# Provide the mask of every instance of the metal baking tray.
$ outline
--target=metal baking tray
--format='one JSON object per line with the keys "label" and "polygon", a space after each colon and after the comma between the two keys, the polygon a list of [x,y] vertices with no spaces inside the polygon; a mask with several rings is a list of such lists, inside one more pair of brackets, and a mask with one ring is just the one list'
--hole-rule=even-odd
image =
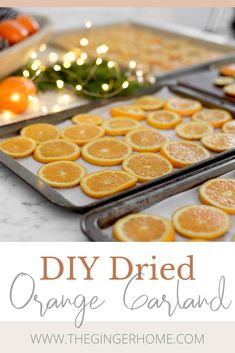
{"label": "metal baking tray", "polygon": [[[42,164],[37,162],[31,156],[26,158],[17,160],[13,159],[4,153],[0,151],[0,161],[34,188],[52,202],[62,207],[72,209],[78,212],[83,213],[109,202],[114,201],[142,190],[152,189],[153,187],[158,186],[167,181],[181,178],[191,172],[196,174],[198,169],[203,166],[208,167],[217,160],[221,161],[228,156],[230,156],[230,151],[213,155],[209,158],[192,166],[179,170],[175,170],[171,173],[147,183],[139,184],[135,187],[131,189],[100,200],[96,200],[87,196],[81,191],[80,187],[76,187],[69,189],[55,189],[45,184],[37,177],[36,173]],[[144,93],[155,93],[166,98],[175,95],[190,97],[199,98],[204,106],[221,108],[220,102],[209,101],[202,97],[198,97],[198,94],[194,94],[178,86],[165,86],[160,88],[152,87]],[[91,103],[86,110],[96,114],[100,114],[105,118],[109,117],[110,108],[114,105],[123,104],[129,104],[134,100],[129,98],[124,100],[116,99],[111,103],[100,103],[99,109],[97,106],[97,101],[93,107]],[[43,117],[39,120],[53,123],[60,122],[56,124],[61,128],[72,123],[67,119],[75,113],[73,109],[66,112],[51,115],[47,117]],[[88,173],[103,169],[110,169],[109,167],[100,167],[91,165],[82,160],[82,164],[87,168]],[[162,131],[162,133],[172,138],[178,138],[174,130]],[[111,169],[120,169],[120,166],[111,167]],[[235,106],[231,113],[235,116]],[[0,128],[0,132],[5,131],[5,128]],[[81,111],[85,111],[85,106]],[[91,110],[92,107],[96,109]]]}
{"label": "metal baking tray", "polygon": [[[161,186],[156,186],[155,188],[140,192],[136,195],[130,196],[118,201],[91,211],[83,216],[81,225],[84,233],[93,241],[114,241],[113,234],[113,224],[120,218],[132,213],[138,213],[142,212],[171,218],[172,213],[177,209],[192,204],[200,204],[198,197],[198,188],[203,182],[212,178],[220,177],[231,178],[235,179],[235,149],[229,152],[229,156],[225,158],[223,162],[219,161],[210,166],[198,168],[196,173],[192,172],[175,179],[162,184]],[[235,216],[231,216],[232,222],[232,226],[227,234],[218,240],[229,241],[235,233]],[[176,241],[187,240],[176,233]]]}
{"label": "metal baking tray", "polygon": [[[174,37],[182,39],[189,39],[191,43],[199,44],[204,47],[215,49],[221,52],[221,56],[194,65],[186,66],[182,68],[164,72],[154,72],[154,76],[159,80],[166,79],[173,79],[183,74],[203,69],[203,68],[208,69],[210,65],[214,64],[219,60],[230,57],[235,55],[235,41],[224,36],[219,35],[196,29],[166,22],[156,21],[149,21],[140,20],[136,21],[127,21],[94,25],[92,28],[107,28],[107,31],[114,26],[119,26],[128,25],[149,30],[164,36],[167,37]],[[77,28],[71,29],[64,31],[60,31],[54,34],[54,35],[51,39],[51,45],[61,48],[65,48],[61,43],[61,38],[65,38],[71,35],[85,33],[89,30],[79,27]]]}

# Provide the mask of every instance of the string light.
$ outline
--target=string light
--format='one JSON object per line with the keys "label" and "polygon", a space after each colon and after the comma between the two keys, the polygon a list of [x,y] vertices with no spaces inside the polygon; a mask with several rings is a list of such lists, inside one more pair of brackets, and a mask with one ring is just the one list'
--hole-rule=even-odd
{"label": "string light", "polygon": [[63,64],[64,68],[70,68],[71,66],[71,62],[67,61],[66,60]]}
{"label": "string light", "polygon": [[123,90],[124,89],[128,88],[129,84],[129,82],[128,81],[124,81],[122,85]]}
{"label": "string light", "polygon": [[137,64],[136,63],[136,62],[132,60],[132,61],[129,62],[129,66],[131,69],[135,69]]}
{"label": "string light", "polygon": [[104,54],[108,52],[109,48],[106,44],[101,44],[103,45],[98,46],[96,50],[97,54],[100,54],[98,55],[103,54]]}
{"label": "string light", "polygon": [[75,87],[77,91],[81,91],[82,90],[82,86],[78,84],[79,85],[75,85],[77,86]]}
{"label": "string light", "polygon": [[42,43],[39,48],[40,52],[44,52],[46,49],[47,48],[45,43]]}
{"label": "string light", "polygon": [[76,62],[78,66],[79,65],[80,66],[84,64],[84,60],[82,58],[78,58]]}
{"label": "string light", "polygon": [[88,57],[87,53],[83,52],[82,54],[81,52],[81,59],[86,60]]}
{"label": "string light", "polygon": [[47,114],[48,113],[48,109],[47,106],[43,105],[42,107],[41,105],[41,109],[44,114]]}
{"label": "string light", "polygon": [[54,65],[53,69],[56,71],[60,71],[61,70],[61,66],[57,64],[55,65]]}
{"label": "string light", "polygon": [[36,59],[37,58],[37,54],[34,50],[30,55],[31,59]]}
{"label": "string light", "polygon": [[28,78],[30,75],[29,71],[25,69],[24,71],[23,69],[23,76],[26,78]]}
{"label": "string light", "polygon": [[62,89],[64,86],[64,81],[60,80],[58,80],[57,79],[56,84],[59,89]]}
{"label": "string light", "polygon": [[98,65],[102,64],[103,61],[102,58],[97,58],[96,61],[96,65]]}
{"label": "string light", "polygon": [[63,58],[64,58],[64,61],[72,62],[76,60],[76,55],[73,51],[69,51],[71,52],[66,53]]}
{"label": "string light", "polygon": [[50,62],[53,63],[55,63],[58,59],[58,54],[54,52],[51,52],[48,57]]}
{"label": "string light", "polygon": [[105,83],[103,85],[102,83],[102,88],[104,91],[108,91],[109,89],[109,84]]}
{"label": "string light", "polygon": [[92,22],[90,21],[86,21],[85,26],[87,28],[91,28],[92,26]]}
{"label": "string light", "polygon": [[108,61],[107,65],[110,69],[111,68],[115,67],[115,63],[112,61]]}
{"label": "string light", "polygon": [[11,120],[14,115],[12,112],[8,111],[4,111],[2,115],[4,120],[9,121]]}
{"label": "string light", "polygon": [[80,45],[83,46],[87,46],[89,44],[89,40],[86,38],[82,38],[80,41]]}

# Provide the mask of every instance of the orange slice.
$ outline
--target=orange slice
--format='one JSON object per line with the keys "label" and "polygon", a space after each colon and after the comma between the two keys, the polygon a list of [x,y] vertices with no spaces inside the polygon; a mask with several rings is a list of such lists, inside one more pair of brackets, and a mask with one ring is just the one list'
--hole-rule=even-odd
{"label": "orange slice", "polygon": [[189,238],[198,238],[210,240],[223,236],[229,229],[231,224],[229,216],[223,211],[217,208],[211,206],[199,205],[190,205],[177,210],[172,217],[173,224],[177,232],[182,235]]}
{"label": "orange slice", "polygon": [[221,77],[216,77],[213,82],[214,82],[215,85],[218,86],[222,87],[230,84],[234,83],[234,79],[231,77],[219,76]]}
{"label": "orange slice", "polygon": [[229,95],[234,96],[235,96],[235,84],[230,84],[224,87],[224,92]]}
{"label": "orange slice", "polygon": [[18,158],[23,158],[28,156],[32,154],[36,147],[37,146],[35,141],[29,138],[20,136],[16,136],[18,137],[13,137],[5,140],[0,143],[0,150],[4,152],[13,158],[17,159]]}
{"label": "orange slice", "polygon": [[217,207],[230,214],[235,214],[235,180],[231,179],[224,179],[213,179],[206,182],[199,188],[199,195],[200,199],[204,204],[211,205]]}
{"label": "orange slice", "polygon": [[166,129],[172,129],[178,124],[182,121],[182,120],[181,116],[177,113],[165,110],[159,110],[159,111],[152,113],[151,114],[147,116],[147,120],[148,124],[156,128],[165,130]]}
{"label": "orange slice", "polygon": [[230,121],[224,124],[222,128],[222,131],[226,133],[235,133],[235,120],[231,120],[233,121]]}
{"label": "orange slice", "polygon": [[78,159],[80,155],[80,151],[79,147],[75,144],[71,142],[64,140],[52,140],[50,141],[44,142],[39,145],[36,149],[34,153],[34,158],[38,161],[44,163],[49,163],[57,161],[68,160],[70,161]]}
{"label": "orange slice", "polygon": [[127,117],[132,118],[138,120],[142,120],[146,119],[146,116],[145,111],[133,105],[128,105],[130,106],[117,106],[112,108],[111,111],[111,116],[114,117]]}
{"label": "orange slice", "polygon": [[68,188],[73,187],[79,184],[81,180],[86,174],[86,169],[81,165],[74,162],[68,161],[56,161],[58,162],[53,162],[45,165],[39,169],[38,174],[39,178],[47,184],[55,188]]}
{"label": "orange slice", "polygon": [[128,157],[132,152],[132,148],[128,144],[121,140],[114,138],[109,137],[105,137],[95,141],[91,141],[82,148],[82,158],[86,161],[92,164],[102,166],[109,166],[118,165],[122,163],[124,159]]}
{"label": "orange slice", "polygon": [[20,132],[21,136],[27,137],[32,139],[38,143],[39,143],[50,140],[57,139],[60,137],[60,133],[59,129],[55,126],[50,124],[44,123],[37,123],[39,124],[35,124],[24,127]]}
{"label": "orange slice", "polygon": [[177,113],[181,115],[182,116],[190,116],[196,112],[201,110],[202,108],[202,106],[200,102],[192,99],[188,99],[176,97],[177,98],[170,98],[165,104],[165,109],[167,109]]}
{"label": "orange slice", "polygon": [[101,171],[86,175],[81,182],[81,187],[84,193],[93,198],[103,198],[128,189],[136,185],[137,181],[137,178],[123,171],[109,170]]}
{"label": "orange slice", "polygon": [[220,69],[220,74],[224,75],[225,76],[235,76],[235,64],[231,64],[223,66]]}
{"label": "orange slice", "polygon": [[102,127],[94,125],[88,124],[78,124],[76,125],[68,126],[62,130],[61,135],[64,139],[69,140],[72,142],[76,143],[77,145],[82,146],[87,143],[93,140],[95,140],[101,137],[105,134],[105,130]]}
{"label": "orange slice", "polygon": [[189,242],[206,242],[209,240],[198,238],[195,238],[187,240]]}
{"label": "orange slice", "polygon": [[126,118],[122,117],[124,118],[117,118],[113,119],[113,118],[104,122],[103,127],[107,135],[112,136],[124,135],[128,132],[136,128],[137,128],[141,127],[141,123],[131,118]]}
{"label": "orange slice", "polygon": [[144,110],[148,111],[157,110],[163,107],[165,101],[163,98],[155,96],[148,95],[146,96],[140,97],[140,98],[136,100],[133,104]]}
{"label": "orange slice", "polygon": [[202,144],[209,149],[215,152],[222,152],[230,149],[235,148],[235,136],[234,134],[224,133],[213,133],[205,136],[201,139]]}
{"label": "orange slice", "polygon": [[81,124],[79,123],[86,124],[97,125],[101,125],[103,122],[103,117],[98,115],[88,114],[77,114],[72,118],[72,122],[76,124]]}
{"label": "orange slice", "polygon": [[134,151],[141,152],[155,152],[160,150],[161,146],[165,143],[169,141],[169,139],[158,132],[157,130],[149,128],[141,128],[130,131],[126,136],[125,139],[128,144],[132,147]]}
{"label": "orange slice", "polygon": [[232,117],[230,113],[224,110],[218,109],[206,109],[193,115],[192,120],[195,121],[201,121],[209,123],[215,128],[221,128],[224,123],[232,119]]}
{"label": "orange slice", "polygon": [[205,122],[193,121],[181,123],[180,124],[176,126],[175,130],[178,136],[179,136],[185,139],[192,140],[200,140],[201,138],[209,133],[213,133],[214,129],[211,125]]}
{"label": "orange slice", "polygon": [[160,153],[170,161],[174,167],[179,168],[186,167],[203,160],[209,157],[210,153],[203,147],[194,142],[186,141],[172,141],[162,146]]}
{"label": "orange slice", "polygon": [[137,177],[139,182],[146,182],[164,175],[171,172],[173,168],[170,162],[165,158],[158,154],[152,153],[140,153],[129,156],[123,163],[123,169],[127,172]]}
{"label": "orange slice", "polygon": [[174,241],[174,230],[171,221],[163,217],[147,214],[131,214],[120,219],[115,223],[113,232],[115,240],[126,242],[131,242],[135,241],[142,242],[169,242]]}

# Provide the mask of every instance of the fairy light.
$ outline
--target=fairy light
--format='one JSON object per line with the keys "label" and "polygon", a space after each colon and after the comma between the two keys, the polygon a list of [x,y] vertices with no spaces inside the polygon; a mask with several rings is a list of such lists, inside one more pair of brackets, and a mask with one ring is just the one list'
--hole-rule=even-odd
{"label": "fairy light", "polygon": [[66,60],[63,64],[63,67],[67,69],[71,67],[71,62],[67,61]]}
{"label": "fairy light", "polygon": [[44,52],[45,51],[47,47],[45,43],[42,43],[39,48],[40,52]]}
{"label": "fairy light", "polygon": [[25,69],[24,71],[23,69],[23,75],[26,79],[27,78],[30,76],[30,72],[29,71]]}
{"label": "fairy light", "polygon": [[47,114],[48,113],[48,109],[47,106],[43,105],[42,107],[41,105],[41,109],[44,114]]}
{"label": "fairy light", "polygon": [[79,65],[80,66],[84,64],[84,60],[82,58],[78,58],[76,62],[78,66]]}
{"label": "fairy light", "polygon": [[128,81],[124,81],[122,85],[123,90],[124,89],[128,88],[129,84],[129,82]]}
{"label": "fairy light", "polygon": [[82,86],[78,84],[79,85],[75,85],[77,86],[75,87],[77,91],[81,91],[82,90]]}
{"label": "fairy light", "polygon": [[11,120],[14,115],[11,111],[4,111],[2,115],[4,120],[9,121]]}
{"label": "fairy light", "polygon": [[57,112],[61,110],[61,108],[59,104],[55,104],[52,109],[54,111],[52,112]]}
{"label": "fairy light", "polygon": [[131,69],[135,69],[137,64],[136,63],[136,62],[132,60],[132,61],[129,62],[129,66]]}
{"label": "fairy light", "polygon": [[36,71],[36,76],[39,76],[41,74],[41,70],[40,69]]}
{"label": "fairy light", "polygon": [[109,89],[109,84],[105,83],[103,85],[102,83],[102,88],[104,91],[108,91]]}
{"label": "fairy light", "polygon": [[32,66],[31,64],[31,69],[35,71],[38,70],[40,65],[36,62],[33,62]]}
{"label": "fairy light", "polygon": [[80,41],[80,45],[83,46],[87,46],[89,44],[89,40],[86,38],[82,38]]}
{"label": "fairy light", "polygon": [[81,59],[86,60],[88,57],[87,53],[83,52],[81,54]]}
{"label": "fairy light", "polygon": [[37,58],[37,54],[34,50],[30,55],[31,59],[33,59],[33,60]]}
{"label": "fairy light", "polygon": [[42,63],[39,67],[39,68],[42,72],[46,70],[46,66],[43,64]]}
{"label": "fairy light", "polygon": [[142,77],[143,76],[143,72],[141,70],[137,70],[136,73],[136,74],[138,77]]}
{"label": "fairy light", "polygon": [[55,63],[58,59],[58,54],[54,52],[51,52],[48,57],[50,62],[53,63]]}
{"label": "fairy light", "polygon": [[57,88],[62,89],[64,86],[64,81],[60,80],[57,80],[56,82]]}
{"label": "fairy light", "polygon": [[72,51],[69,52],[64,55],[64,61],[72,62],[76,60],[76,54]]}
{"label": "fairy light", "polygon": [[90,21],[86,21],[85,26],[87,29],[91,28],[92,26],[92,22]]}
{"label": "fairy light", "polygon": [[107,66],[110,68],[114,68],[115,67],[115,63],[112,61],[108,61]]}
{"label": "fairy light", "polygon": [[108,52],[109,48],[106,44],[103,44],[99,46],[96,48],[96,49],[97,54],[101,55],[99,54],[104,54]]}
{"label": "fairy light", "polygon": [[53,69],[56,71],[60,71],[61,70],[61,66],[57,64],[53,66]]}
{"label": "fairy light", "polygon": [[101,59],[100,57],[96,59],[96,65],[98,65],[102,64],[103,61],[102,58]]}

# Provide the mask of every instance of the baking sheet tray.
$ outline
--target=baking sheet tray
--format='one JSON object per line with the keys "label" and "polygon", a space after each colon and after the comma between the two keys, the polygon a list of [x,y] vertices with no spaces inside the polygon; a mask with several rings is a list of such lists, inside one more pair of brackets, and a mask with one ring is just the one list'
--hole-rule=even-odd
{"label": "baking sheet tray", "polygon": [[[198,44],[206,48],[216,49],[221,52],[221,56],[196,64],[191,65],[169,71],[159,72],[154,71],[154,75],[159,79],[170,79],[175,78],[190,71],[205,68],[221,59],[235,55],[235,41],[227,38],[225,36],[221,36],[188,27],[182,26],[178,24],[177,25],[165,22],[155,21],[151,24],[149,22],[137,20],[139,21],[130,21],[111,23],[93,26],[92,30],[101,28],[107,28],[107,31],[114,26],[124,26],[129,25],[141,29],[146,29],[166,37],[185,39],[190,40],[191,43]],[[65,31],[56,33],[51,40],[51,44],[59,47],[60,48],[66,46],[67,49],[71,49],[71,46],[68,46],[70,36],[75,34],[79,35],[83,34],[86,35],[89,30],[85,28],[76,28]],[[73,45],[75,47],[79,44]],[[136,58],[132,58],[133,61]]]}
{"label": "baking sheet tray", "polygon": [[[227,159],[226,163],[216,163],[210,168],[201,168],[196,174],[192,174],[178,180],[166,183],[152,191],[141,192],[134,196],[131,196],[119,201],[89,212],[82,218],[82,228],[84,232],[91,240],[98,241],[114,241],[113,236],[113,225],[117,220],[126,215],[133,213],[145,213],[162,216],[170,219],[174,211],[182,207],[193,204],[201,204],[198,195],[198,186],[207,180],[217,177],[230,178],[235,179],[235,149],[231,160]],[[218,239],[217,241],[230,241],[235,232],[235,216],[231,216],[232,226],[225,236]],[[186,241],[187,239],[176,233],[176,241]]]}
{"label": "baking sheet tray", "polygon": [[[140,184],[130,190],[122,192],[113,196],[98,200],[89,197],[83,193],[79,186],[68,189],[55,189],[45,184],[37,177],[36,172],[42,165],[42,164],[34,160],[32,156],[26,158],[15,160],[8,156],[4,153],[0,151],[0,161],[23,179],[52,202],[63,207],[65,207],[76,210],[78,212],[85,212],[93,208],[101,205],[105,203],[120,199],[120,198],[154,186],[183,175],[190,171],[197,172],[197,167],[202,165],[205,166],[209,166],[213,162],[214,158],[218,158],[222,160],[230,153],[228,152],[212,155],[212,157],[205,160],[190,167],[179,170],[175,170],[167,175],[144,184]],[[170,96],[179,95],[177,92],[184,96],[191,96],[183,88],[171,86],[173,87],[164,87],[154,92],[156,94],[165,98],[169,98]],[[94,114],[100,114],[106,119],[110,117],[109,114],[111,107],[115,105],[124,105],[123,101],[116,100],[114,102],[89,111]],[[60,128],[73,124],[67,118],[72,116],[71,111],[69,111],[64,115],[49,116],[46,121],[51,122],[55,119],[55,121],[60,120],[56,125]],[[88,173],[103,169],[120,169],[122,166],[111,167],[103,167],[90,165],[81,159],[77,160],[86,167]],[[162,130],[162,133],[167,136],[174,139],[179,139],[174,130]],[[215,105],[202,99],[205,106],[214,106],[219,107],[219,104]],[[131,99],[125,100],[125,104],[130,104],[134,101]],[[152,87],[151,91],[155,90]]]}

